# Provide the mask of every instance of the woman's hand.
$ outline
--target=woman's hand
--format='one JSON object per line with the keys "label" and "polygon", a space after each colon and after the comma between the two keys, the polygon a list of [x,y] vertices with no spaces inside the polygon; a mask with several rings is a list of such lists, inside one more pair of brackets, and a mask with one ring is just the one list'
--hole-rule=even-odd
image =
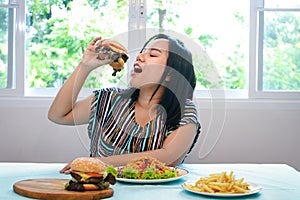
{"label": "woman's hand", "polygon": [[107,64],[108,64],[112,61],[110,59],[104,60],[97,59],[98,54],[96,51],[96,47],[98,46],[94,45],[100,40],[100,42],[102,38],[101,37],[97,37],[91,42],[85,51],[81,61],[82,68],[83,67],[89,71],[91,71],[95,69],[100,66]]}
{"label": "woman's hand", "polygon": [[71,168],[70,166],[71,162],[69,163],[63,168],[59,171],[60,173],[69,174],[70,174]]}

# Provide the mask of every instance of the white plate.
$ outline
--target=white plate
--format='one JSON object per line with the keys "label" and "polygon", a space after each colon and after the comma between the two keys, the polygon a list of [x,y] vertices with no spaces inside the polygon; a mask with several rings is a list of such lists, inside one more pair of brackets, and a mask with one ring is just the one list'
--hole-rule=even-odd
{"label": "white plate", "polygon": [[[161,183],[169,182],[177,180],[182,178],[186,176],[189,172],[186,170],[182,168],[176,168],[177,174],[178,176],[176,177],[164,179],[134,179],[120,178],[116,178],[117,180],[118,181],[130,183],[144,184]],[[120,167],[116,169],[118,170],[123,167]],[[172,167],[171,168],[172,170]]]}
{"label": "white plate", "polygon": [[189,181],[188,181],[184,183],[183,182],[182,186],[185,190],[193,193],[202,195],[218,197],[236,197],[243,196],[252,195],[261,191],[262,189],[262,187],[257,185],[253,183],[248,182],[250,191],[249,193],[245,193],[229,194],[211,193],[206,192],[202,192],[196,191],[190,189],[185,185],[195,185],[195,182]]}

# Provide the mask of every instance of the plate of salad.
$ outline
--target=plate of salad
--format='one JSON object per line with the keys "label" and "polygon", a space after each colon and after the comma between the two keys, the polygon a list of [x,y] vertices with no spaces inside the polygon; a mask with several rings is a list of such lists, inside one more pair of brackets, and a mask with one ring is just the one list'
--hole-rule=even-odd
{"label": "plate of salad", "polygon": [[117,167],[116,169],[118,173],[117,176],[117,181],[142,184],[149,183],[149,184],[154,183],[161,183],[173,181],[180,179],[187,175],[188,175],[188,171],[182,168],[176,167],[170,167],[165,165],[161,162],[154,158],[150,157],[141,157],[133,160],[126,165],[127,166]]}

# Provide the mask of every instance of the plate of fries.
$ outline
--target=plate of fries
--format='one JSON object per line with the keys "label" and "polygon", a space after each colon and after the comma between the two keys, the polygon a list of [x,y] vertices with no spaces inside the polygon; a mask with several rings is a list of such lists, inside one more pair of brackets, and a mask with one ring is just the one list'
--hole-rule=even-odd
{"label": "plate of fries", "polygon": [[228,173],[226,172],[211,174],[206,177],[202,177],[195,181],[187,181],[182,184],[183,189],[193,193],[210,196],[221,197],[231,197],[251,195],[260,192],[262,189],[262,187],[250,182],[244,182],[244,178],[236,179],[232,171]]}

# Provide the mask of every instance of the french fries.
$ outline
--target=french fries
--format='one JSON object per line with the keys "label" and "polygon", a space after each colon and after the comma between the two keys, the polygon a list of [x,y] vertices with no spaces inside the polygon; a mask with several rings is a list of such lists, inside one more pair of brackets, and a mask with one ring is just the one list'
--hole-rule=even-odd
{"label": "french fries", "polygon": [[184,185],[187,189],[198,192],[218,193],[227,194],[248,193],[250,192],[249,185],[247,182],[244,182],[244,178],[238,179],[236,180],[234,175],[232,171],[228,174],[225,172],[211,174],[207,177],[203,177],[196,181],[195,185],[190,184],[186,184]]}

